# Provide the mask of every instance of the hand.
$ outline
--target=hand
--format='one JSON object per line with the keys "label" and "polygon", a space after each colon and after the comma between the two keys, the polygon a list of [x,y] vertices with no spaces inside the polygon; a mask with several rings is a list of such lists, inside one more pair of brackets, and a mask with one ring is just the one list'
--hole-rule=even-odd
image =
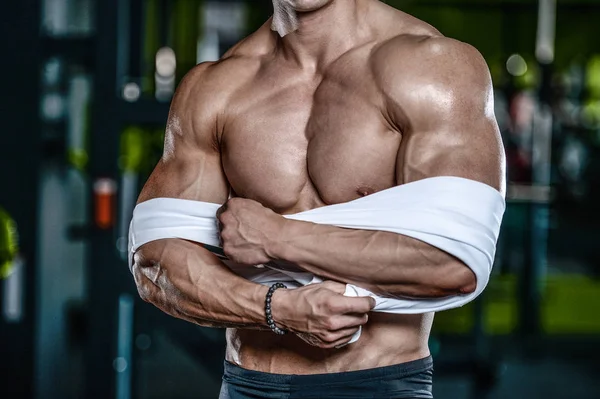
{"label": "hand", "polygon": [[241,198],[232,198],[223,205],[217,212],[223,251],[228,258],[237,263],[251,265],[268,263],[271,259],[268,254],[269,243],[279,236],[286,219],[255,201]]}
{"label": "hand", "polygon": [[347,297],[343,295],[345,291],[345,284],[331,281],[308,285],[294,290],[276,290],[273,297],[271,306],[273,320],[280,326],[295,333],[303,340],[311,345],[323,348],[335,348],[348,343],[361,326],[368,322],[368,312],[375,307],[375,300],[370,297]]}

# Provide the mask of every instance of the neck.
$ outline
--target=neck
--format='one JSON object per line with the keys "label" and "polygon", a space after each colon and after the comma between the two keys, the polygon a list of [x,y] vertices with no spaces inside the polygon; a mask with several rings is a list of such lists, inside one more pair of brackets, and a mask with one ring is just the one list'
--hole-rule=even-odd
{"label": "neck", "polygon": [[275,7],[272,27],[282,36],[279,40],[279,49],[283,52],[284,56],[297,62],[302,68],[317,70],[322,65],[328,64],[353,47],[359,39],[359,6],[360,0],[334,0],[319,9],[306,12],[298,12],[291,6],[281,4]]}

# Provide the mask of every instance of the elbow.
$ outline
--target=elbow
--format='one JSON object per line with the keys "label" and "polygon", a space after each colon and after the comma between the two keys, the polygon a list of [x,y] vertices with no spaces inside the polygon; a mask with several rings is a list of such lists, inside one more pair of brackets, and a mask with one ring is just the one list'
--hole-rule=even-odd
{"label": "elbow", "polygon": [[468,275],[462,285],[460,291],[461,294],[465,294],[466,295],[471,294],[475,292],[477,288],[477,279],[475,275],[471,269],[470,268],[466,268],[468,273]]}
{"label": "elbow", "polygon": [[164,252],[164,245],[159,246],[151,245],[146,245],[138,250],[133,256],[132,272],[135,282],[139,297],[144,301],[159,307],[164,304],[164,294],[163,289],[168,282],[166,278],[166,274],[164,269],[162,260]]}
{"label": "elbow", "polygon": [[445,292],[449,295],[466,295],[474,293],[477,287],[477,279],[473,271],[466,265],[462,262],[457,260],[446,266],[444,271],[440,277],[437,289]]}
{"label": "elbow", "polygon": [[160,289],[151,278],[146,275],[148,271],[143,268],[145,267],[136,262],[132,265],[132,271],[139,297],[144,301],[152,304],[156,305],[159,297]]}
{"label": "elbow", "polygon": [[136,286],[139,297],[145,302],[152,303],[153,299],[153,292],[148,285],[147,279],[143,275],[138,264],[134,263],[132,267],[132,273],[133,273]]}

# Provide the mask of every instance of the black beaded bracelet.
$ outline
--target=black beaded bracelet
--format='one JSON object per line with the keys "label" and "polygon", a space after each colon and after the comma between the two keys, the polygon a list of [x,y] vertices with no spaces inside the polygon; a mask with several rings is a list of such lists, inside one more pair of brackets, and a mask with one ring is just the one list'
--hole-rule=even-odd
{"label": "black beaded bracelet", "polygon": [[284,335],[286,332],[286,330],[281,329],[276,326],[271,313],[271,299],[273,294],[277,289],[282,288],[288,288],[282,283],[279,282],[272,285],[269,289],[266,296],[265,303],[265,308],[266,320],[268,325],[273,332],[279,335]]}

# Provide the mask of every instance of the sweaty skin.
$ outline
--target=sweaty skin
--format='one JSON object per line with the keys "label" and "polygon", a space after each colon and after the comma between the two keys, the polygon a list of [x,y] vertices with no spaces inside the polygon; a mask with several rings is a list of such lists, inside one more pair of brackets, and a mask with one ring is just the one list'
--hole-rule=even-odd
{"label": "sweaty skin", "polygon": [[[231,258],[250,265],[276,259],[292,262],[313,273],[332,280],[355,283],[385,296],[433,297],[471,292],[476,282],[471,271],[456,258],[419,241],[391,233],[351,230],[288,220],[279,216],[348,201],[398,185],[436,176],[458,176],[480,181],[504,193],[504,153],[493,111],[492,85],[487,66],[478,52],[466,44],[445,38],[431,26],[375,0],[284,0],[298,12],[298,29],[282,38],[271,30],[272,20],[236,46],[218,62],[201,64],[189,73],[177,90],[168,122],[164,154],[140,196],[139,202],[162,196],[226,204],[219,212],[224,250]],[[227,327],[227,359],[247,369],[284,374],[305,374],[338,372],[386,366],[426,357],[433,314],[415,315],[367,314],[374,304],[367,298],[343,298],[343,284],[332,282],[291,290],[277,290],[273,300],[273,316],[279,325],[296,333],[279,336],[265,330],[263,303],[267,288],[248,282],[233,274],[214,256],[200,246],[181,240],[163,240],[144,245],[135,256],[134,273],[141,296],[170,314],[202,325]],[[347,341],[360,324],[364,328],[359,342],[338,349],[334,347]]]}

